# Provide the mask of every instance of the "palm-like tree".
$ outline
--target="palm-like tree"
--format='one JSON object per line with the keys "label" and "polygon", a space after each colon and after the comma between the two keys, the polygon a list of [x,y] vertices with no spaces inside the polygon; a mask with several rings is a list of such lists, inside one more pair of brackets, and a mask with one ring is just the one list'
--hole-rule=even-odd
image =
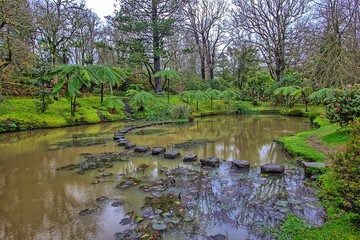
{"label": "palm-like tree", "polygon": [[104,85],[106,84],[110,84],[110,86],[117,85],[119,86],[122,82],[123,83],[127,74],[125,71],[120,68],[111,67],[99,65],[95,65],[90,67],[90,70],[95,78],[96,78],[96,81],[100,83],[101,93],[101,104],[103,104],[104,99],[103,94],[104,96]]}
{"label": "palm-like tree", "polygon": [[48,75],[52,78],[57,78],[59,79],[58,83],[54,86],[53,94],[57,94],[62,90],[64,90],[65,97],[69,98],[71,105],[71,115],[75,117],[76,107],[76,98],[78,93],[79,93],[82,86],[91,87],[91,79],[97,84],[97,78],[86,67],[78,65],[61,65],[52,69]]}
{"label": "palm-like tree", "polygon": [[305,111],[308,112],[309,95],[310,95],[312,91],[312,87],[310,86],[306,86],[308,87],[303,87],[296,90],[291,93],[290,95],[295,97],[297,99],[302,98],[304,103],[305,103]]}
{"label": "palm-like tree", "polygon": [[211,109],[213,109],[213,100],[218,99],[221,94],[221,91],[216,89],[208,88],[205,92],[208,96],[210,99],[211,105]]}
{"label": "palm-like tree", "polygon": [[165,78],[166,80],[164,84],[165,85],[167,81],[168,84],[167,89],[167,93],[168,97],[167,102],[169,105],[170,101],[169,93],[170,89],[170,79],[180,79],[181,77],[180,73],[174,70],[162,70],[158,72],[156,72],[153,76],[154,78],[161,77]]}
{"label": "palm-like tree", "polygon": [[137,110],[142,111],[148,106],[149,102],[155,98],[154,95],[148,92],[144,91],[140,91],[133,94],[130,100],[131,105]]}
{"label": "palm-like tree", "polygon": [[285,105],[291,108],[294,106],[297,99],[294,93],[295,92],[301,87],[293,85],[292,86],[288,86],[282,87],[275,89],[274,94],[276,96],[280,96],[284,98],[285,100]]}
{"label": "palm-like tree", "polygon": [[317,103],[317,104],[321,102],[326,102],[327,98],[331,95],[329,94],[334,91],[334,89],[328,88],[324,88],[317,91],[316,91],[309,95],[309,96],[310,101]]}
{"label": "palm-like tree", "polygon": [[190,103],[191,102],[195,100],[196,102],[196,111],[200,110],[199,109],[199,101],[203,101],[209,98],[209,97],[206,92],[199,90],[191,90],[189,91],[185,91],[180,94],[181,96],[185,98],[190,99]]}

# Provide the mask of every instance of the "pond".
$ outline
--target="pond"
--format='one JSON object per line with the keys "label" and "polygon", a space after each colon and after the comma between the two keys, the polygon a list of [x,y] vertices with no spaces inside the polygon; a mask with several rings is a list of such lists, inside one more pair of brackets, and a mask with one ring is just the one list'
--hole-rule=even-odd
{"label": "pond", "polygon": [[[289,118],[278,116],[217,116],[197,119],[194,123],[159,125],[133,130],[125,135],[126,139],[138,146],[161,147],[179,152],[181,157],[174,159],[166,159],[162,156],[152,156],[151,152],[141,153],[134,153],[133,149],[125,149],[112,139],[115,132],[137,123],[112,123],[5,134],[0,136],[0,239],[133,239],[151,236],[166,239],[272,239],[268,233],[270,228],[278,225],[284,220],[286,213],[293,212],[311,224],[322,225],[324,214],[316,199],[314,190],[304,185],[302,169],[286,163],[286,156],[280,145],[272,140],[282,136],[293,134],[310,128],[309,122],[303,118]],[[209,157],[218,157],[222,162],[218,168],[202,168],[196,163],[186,163],[181,160],[188,153],[196,154],[199,159]],[[285,174],[274,176],[260,173],[259,166],[266,163],[285,164]],[[232,168],[230,162],[237,159],[250,161],[250,170],[237,170]]]}

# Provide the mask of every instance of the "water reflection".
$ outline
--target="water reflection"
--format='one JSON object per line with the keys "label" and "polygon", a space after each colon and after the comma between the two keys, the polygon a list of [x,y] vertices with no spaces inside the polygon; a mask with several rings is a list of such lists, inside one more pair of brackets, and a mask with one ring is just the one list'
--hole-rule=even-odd
{"label": "water reflection", "polygon": [[[56,143],[82,137],[85,132],[89,139],[99,135],[105,138],[111,138],[114,132],[124,127],[123,124],[113,123],[76,127],[5,134],[0,135],[0,239],[112,239],[115,232],[121,231],[123,227],[118,224],[126,212],[139,209],[144,203],[144,193],[139,189],[118,190],[114,187],[119,180],[118,174],[125,173],[137,177],[148,175],[150,179],[142,179],[150,182],[160,176],[158,169],[162,167],[175,168],[179,166],[190,166],[178,160],[168,160],[148,155],[131,157],[130,161],[118,163],[108,171],[115,175],[98,185],[91,184],[99,173],[95,170],[80,176],[73,171],[56,171],[56,168],[72,163],[77,163],[84,160],[80,153],[94,153],[125,151],[112,141],[97,146],[69,147],[51,150]],[[303,119],[292,119],[275,116],[236,117],[230,116],[204,118],[194,123],[188,124],[158,126],[149,128],[160,129],[161,134],[140,135],[132,133],[126,136],[128,140],[139,145],[147,145],[151,147],[162,146],[179,151],[183,155],[187,153],[197,154],[200,158],[205,157],[216,156],[223,160],[244,159],[250,161],[252,168],[265,163],[284,163],[285,155],[273,139],[281,136],[298,132],[309,128],[309,124]],[[83,217],[78,212],[85,208],[93,208],[100,204],[94,200],[101,195],[123,200],[126,204],[117,208],[111,207],[109,203],[100,206],[102,210],[95,214]],[[180,144],[188,141],[206,139],[208,142],[187,148],[175,148],[173,144]],[[141,163],[149,164],[149,168],[143,173],[139,174],[136,170]],[[213,227],[227,229],[228,225],[220,223]],[[203,206],[203,212],[212,211],[210,206]],[[202,197],[209,198],[213,197],[207,193]],[[268,192],[277,185],[270,185]],[[261,191],[254,187],[251,191]],[[221,187],[214,184],[213,189]],[[245,216],[250,220],[255,217]],[[244,231],[240,227],[237,231]]]}

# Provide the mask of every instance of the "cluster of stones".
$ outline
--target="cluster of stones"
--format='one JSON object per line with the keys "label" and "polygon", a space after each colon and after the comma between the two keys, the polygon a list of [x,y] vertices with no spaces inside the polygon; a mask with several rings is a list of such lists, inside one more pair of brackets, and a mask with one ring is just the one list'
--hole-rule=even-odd
{"label": "cluster of stones", "polygon": [[[134,149],[133,151],[136,153],[146,153],[151,151],[151,155],[163,155],[167,159],[175,159],[180,157],[182,155],[176,151],[168,151],[163,147],[156,147],[152,149],[148,146],[136,146],[136,144],[128,142],[125,137],[125,134],[134,129],[144,128],[150,126],[170,123],[168,122],[164,122],[162,123],[150,123],[139,126],[133,126],[125,128],[119,131],[114,134],[113,139],[118,141],[118,146],[123,146],[127,149]],[[261,173],[268,174],[279,174],[283,173],[285,169],[284,166],[275,164],[265,164],[260,166]],[[218,167],[220,164],[220,159],[216,157],[211,157],[207,158],[200,159],[200,165],[203,167]],[[232,160],[232,167],[236,169],[249,169],[250,165],[248,161],[244,160]],[[184,162],[194,162],[198,160],[197,155],[193,154],[186,154],[183,159]]]}

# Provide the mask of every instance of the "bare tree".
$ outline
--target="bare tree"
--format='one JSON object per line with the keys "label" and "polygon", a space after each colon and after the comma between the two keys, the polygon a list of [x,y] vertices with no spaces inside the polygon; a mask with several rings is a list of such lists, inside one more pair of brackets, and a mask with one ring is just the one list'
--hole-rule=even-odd
{"label": "bare tree", "polygon": [[223,0],[189,0],[186,9],[187,13],[187,22],[186,29],[191,35],[190,42],[194,42],[194,47],[199,55],[201,72],[201,77],[204,81],[206,78],[206,69],[208,69],[210,79],[214,79],[214,70],[217,62],[229,43],[228,33],[224,27],[224,20],[226,19],[229,8],[227,1]]}
{"label": "bare tree", "polygon": [[63,64],[68,63],[69,43],[79,29],[85,26],[83,19],[86,17],[85,10],[85,6],[83,2],[78,3],[76,0],[35,0],[33,5],[34,11],[35,22],[37,30],[37,47],[46,52],[49,56],[49,61],[52,66],[54,66],[59,63]]}
{"label": "bare tree", "polygon": [[292,49],[294,41],[298,36],[297,25],[302,24],[308,10],[310,0],[234,0],[233,2],[235,7],[232,12],[232,16],[234,25],[249,35],[249,41],[257,47],[261,54],[263,59],[267,65],[271,75],[276,81],[281,81],[285,70],[289,64],[293,54]]}
{"label": "bare tree", "polygon": [[359,65],[360,61],[359,35],[360,31],[359,24],[360,24],[359,13],[359,0],[318,0],[314,6],[316,10],[316,20],[312,33],[312,43],[314,47],[307,57],[303,67],[303,71],[308,78],[315,82],[317,88],[335,86],[342,86],[349,83],[360,83],[360,69]]}

